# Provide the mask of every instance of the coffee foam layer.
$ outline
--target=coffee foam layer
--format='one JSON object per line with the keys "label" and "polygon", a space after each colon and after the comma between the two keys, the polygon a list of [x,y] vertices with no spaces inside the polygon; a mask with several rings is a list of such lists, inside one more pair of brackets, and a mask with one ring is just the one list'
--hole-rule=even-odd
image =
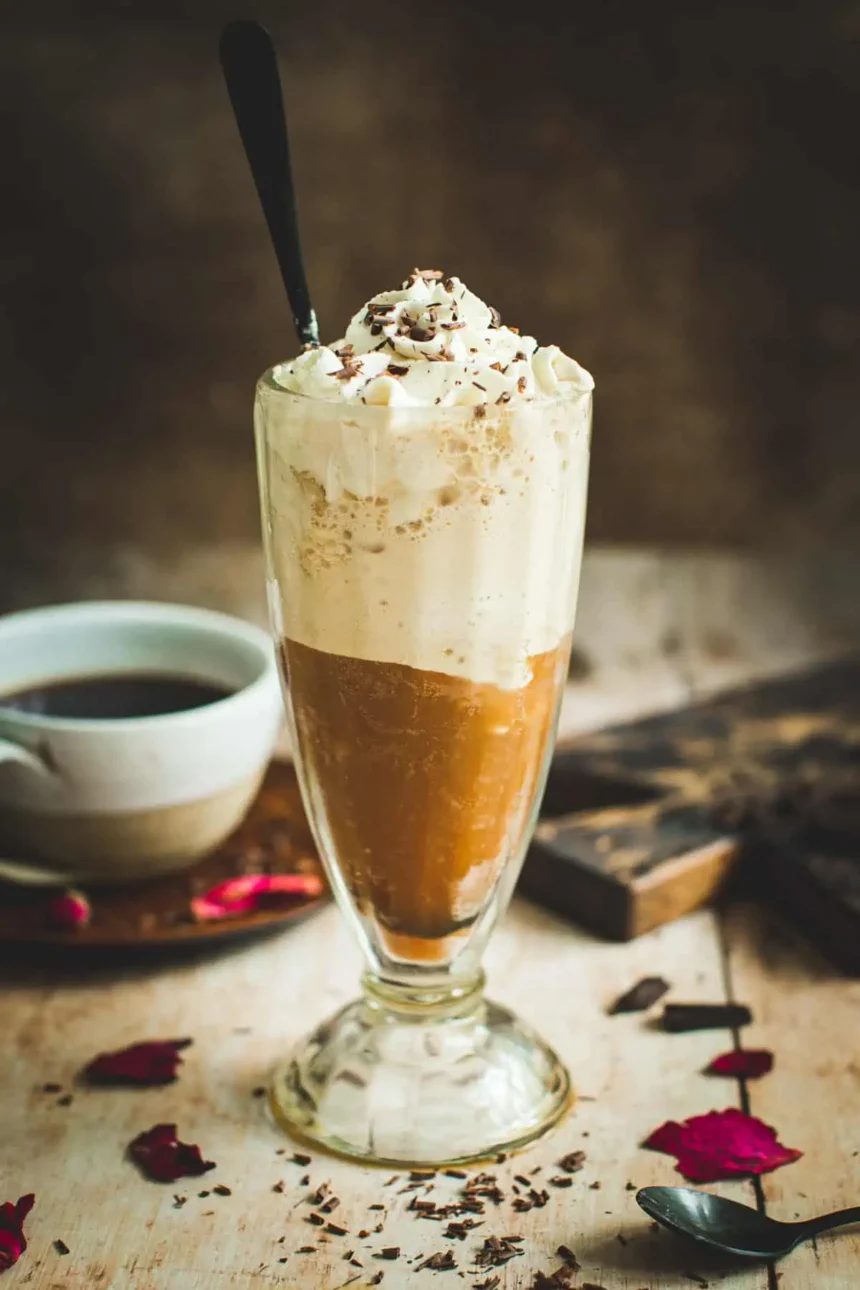
{"label": "coffee foam layer", "polygon": [[528,683],[531,657],[556,648],[573,627],[585,513],[591,403],[589,393],[561,402],[488,410],[478,417],[464,410],[335,409],[327,402],[287,397],[263,383],[258,400],[258,423],[266,425],[267,535],[273,579],[269,590],[274,619],[282,634],[311,647],[356,658],[403,664],[511,689]]}

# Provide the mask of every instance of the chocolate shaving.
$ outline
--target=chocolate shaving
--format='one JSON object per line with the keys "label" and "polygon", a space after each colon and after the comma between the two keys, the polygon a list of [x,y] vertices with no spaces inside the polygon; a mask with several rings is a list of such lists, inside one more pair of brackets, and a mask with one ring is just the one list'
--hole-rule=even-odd
{"label": "chocolate shaving", "polygon": [[272,1191],[276,1193],[283,1193],[285,1190],[285,1185],[283,1181],[280,1181],[272,1186]]}
{"label": "chocolate shaving", "polygon": [[558,1188],[568,1188],[572,1186],[574,1180],[569,1176],[560,1176],[556,1176],[550,1177],[549,1182],[551,1186]]}
{"label": "chocolate shaving", "polygon": [[496,328],[501,327],[501,317],[497,309],[492,306],[488,306],[491,318],[491,327]]}
{"label": "chocolate shaving", "polygon": [[499,395],[495,402],[499,405],[505,404],[511,400],[511,396],[510,392],[505,391]]}
{"label": "chocolate shaving", "polygon": [[514,1175],[514,1180],[519,1183],[523,1186],[527,1188],[531,1187],[531,1183],[529,1178],[523,1175]]}
{"label": "chocolate shaving", "polygon": [[494,1275],[480,1282],[473,1283],[473,1290],[495,1290],[500,1284],[501,1279],[498,1275]]}
{"label": "chocolate shaving", "polygon": [[513,1201],[513,1209],[519,1212],[526,1212],[534,1208],[542,1208],[549,1202],[549,1194],[544,1190],[538,1191],[532,1188],[526,1197],[519,1197]]}
{"label": "chocolate shaving", "polygon": [[525,375],[518,377],[517,384],[517,388],[520,393],[525,393],[527,386],[527,381]]}
{"label": "chocolate shaving", "polygon": [[415,324],[409,328],[408,333],[409,338],[414,341],[420,343],[427,342],[433,339],[435,334],[434,332]]}
{"label": "chocolate shaving", "polygon": [[393,363],[389,363],[386,372],[393,377],[401,377],[407,375],[409,371],[409,367],[406,365],[402,365]]}
{"label": "chocolate shaving", "polygon": [[435,1253],[418,1265],[418,1271],[427,1269],[437,1271],[456,1270],[458,1266],[450,1249],[442,1253]]}
{"label": "chocolate shaving", "polygon": [[294,1153],[291,1159],[292,1162],[303,1167],[311,1163],[312,1158],[311,1156],[298,1153]]}
{"label": "chocolate shaving", "polygon": [[355,361],[349,360],[344,362],[342,368],[331,374],[338,380],[345,381],[361,374],[362,367],[361,361]]}
{"label": "chocolate shaving", "polygon": [[654,976],[643,978],[616,999],[607,1011],[609,1015],[644,1011],[648,1009],[670,989],[669,985],[662,977]]}
{"label": "chocolate shaving", "polygon": [[383,1211],[386,1207],[380,1203],[375,1203],[368,1206],[369,1210],[374,1211]]}
{"label": "chocolate shaving", "polygon": [[501,1267],[515,1257],[524,1254],[518,1247],[523,1238],[518,1236],[501,1237],[491,1236],[485,1239],[483,1245],[474,1258],[475,1265],[479,1267]]}
{"label": "chocolate shaving", "polygon": [[564,1261],[566,1265],[574,1271],[579,1270],[581,1266],[572,1250],[562,1243],[557,1249],[557,1253]]}
{"label": "chocolate shaving", "polygon": [[333,1235],[340,1236],[347,1234],[347,1229],[330,1222],[325,1225],[325,1232]]}
{"label": "chocolate shaving", "polygon": [[501,1204],[504,1199],[504,1194],[496,1184],[496,1175],[483,1173],[475,1176],[467,1182],[463,1192],[464,1198],[468,1200],[473,1200],[478,1197],[484,1197],[496,1205]]}
{"label": "chocolate shaving", "polygon": [[705,1029],[722,1028],[731,1029],[751,1024],[752,1014],[747,1006],[735,1004],[688,1004],[679,1003],[665,1005],[661,1020],[662,1028],[671,1034]]}
{"label": "chocolate shaving", "polygon": [[57,1106],[67,1107],[73,1103],[73,1094],[66,1094],[57,1099]]}
{"label": "chocolate shaving", "polygon": [[462,1241],[466,1239],[468,1232],[481,1225],[473,1219],[462,1219],[464,1220],[453,1221],[449,1223],[443,1234],[446,1238],[455,1239]]}
{"label": "chocolate shaving", "polygon": [[397,1260],[400,1256],[400,1247],[386,1247],[374,1254],[374,1258],[392,1261]]}
{"label": "chocolate shaving", "polygon": [[450,331],[465,328],[467,323],[459,320],[453,320],[451,321],[442,322],[440,325],[443,330]]}
{"label": "chocolate shaving", "polygon": [[296,1253],[302,1254],[315,1253],[317,1248],[318,1247],[311,1245],[306,1246],[302,1246],[297,1249]]}
{"label": "chocolate shaving", "polygon": [[443,1171],[446,1176],[458,1179],[466,1179],[468,1175],[466,1171],[450,1168]]}
{"label": "chocolate shaving", "polygon": [[305,1221],[309,1224],[316,1226],[324,1226],[325,1222],[324,1218],[319,1215],[314,1213],[306,1217]]}
{"label": "chocolate shaving", "polygon": [[62,1091],[62,1086],[57,1083],[49,1082],[42,1085],[41,1092],[48,1094],[58,1093]]}
{"label": "chocolate shaving", "polygon": [[476,381],[471,382],[475,388],[477,388],[483,392],[486,392],[486,387]]}
{"label": "chocolate shaving", "polygon": [[375,1275],[370,1278],[369,1284],[374,1286],[379,1285],[382,1281],[384,1276],[384,1272],[380,1269]]}
{"label": "chocolate shaving", "polygon": [[570,1174],[580,1171],[583,1167],[586,1157],[585,1151],[578,1150],[569,1153],[558,1161],[558,1167]]}
{"label": "chocolate shaving", "polygon": [[410,275],[409,281],[413,283],[420,279],[428,282],[441,280],[445,276],[442,271],[432,269],[430,270],[422,270],[415,267]]}
{"label": "chocolate shaving", "polygon": [[62,1239],[58,1238],[53,1241],[55,1250],[61,1255],[68,1255],[70,1252],[70,1248]]}
{"label": "chocolate shaving", "polygon": [[[526,353],[522,351],[517,351],[514,357],[514,361],[527,361],[528,357]],[[516,330],[512,328],[508,330]]]}
{"label": "chocolate shaving", "polygon": [[455,290],[457,285],[457,280],[450,276],[444,279],[443,286],[446,291],[452,295]]}
{"label": "chocolate shaving", "polygon": [[231,1196],[232,1194],[231,1189],[227,1186],[223,1184],[216,1184],[212,1189],[213,1193],[222,1196]]}

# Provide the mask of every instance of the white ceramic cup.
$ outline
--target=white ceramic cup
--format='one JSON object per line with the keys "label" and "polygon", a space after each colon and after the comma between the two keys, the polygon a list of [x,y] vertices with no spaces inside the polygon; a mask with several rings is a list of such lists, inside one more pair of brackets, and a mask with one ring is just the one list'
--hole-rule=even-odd
{"label": "white ceramic cup", "polygon": [[[82,880],[115,882],[142,878],[186,866],[216,847],[241,821],[257,791],[274,746],[283,714],[273,643],[264,631],[224,614],[180,605],[118,601],[79,603],[17,613],[0,618],[0,856],[41,861],[60,876]],[[226,697],[196,708],[163,715],[116,719],[58,718],[3,706],[3,696],[52,681],[124,673],[161,673],[208,682],[231,691]]]}

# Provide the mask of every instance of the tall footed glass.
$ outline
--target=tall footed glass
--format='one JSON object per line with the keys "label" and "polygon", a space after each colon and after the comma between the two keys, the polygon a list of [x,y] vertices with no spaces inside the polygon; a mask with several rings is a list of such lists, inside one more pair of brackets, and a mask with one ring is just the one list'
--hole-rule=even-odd
{"label": "tall footed glass", "polygon": [[304,1039],[275,1077],[271,1095],[277,1119],[301,1137],[366,1161],[420,1164],[463,1162],[523,1145],[555,1123],[571,1102],[569,1075],[555,1054],[527,1025],[484,997],[481,958],[490,933],[511,896],[533,827],[550,758],[571,643],[583,541],[591,414],[591,394],[508,406],[402,408],[324,402],[284,391],[270,371],[258,384],[255,418],[270,608],[281,660],[288,716],[303,799],[338,903],[360,943],[366,962],[362,996]]}

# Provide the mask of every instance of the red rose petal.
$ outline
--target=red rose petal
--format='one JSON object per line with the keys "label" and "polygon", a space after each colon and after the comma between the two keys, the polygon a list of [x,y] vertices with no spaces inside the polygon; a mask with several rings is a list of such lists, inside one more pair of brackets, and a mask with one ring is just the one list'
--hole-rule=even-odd
{"label": "red rose petal", "polygon": [[91,907],[88,898],[82,893],[73,889],[68,889],[50,901],[48,908],[48,917],[51,924],[58,928],[68,930],[76,930],[89,924],[91,917]]}
{"label": "red rose petal", "polygon": [[300,901],[319,897],[323,890],[323,883],[317,874],[292,873],[271,875],[249,874],[225,880],[190,902],[192,915],[197,922],[213,921],[246,914],[262,909],[280,908]]}
{"label": "red rose petal", "polygon": [[84,1069],[82,1074],[93,1082],[107,1084],[131,1084],[145,1086],[156,1086],[168,1084],[176,1079],[178,1067],[183,1063],[179,1052],[193,1042],[190,1038],[176,1040],[154,1041],[143,1041],[119,1050],[97,1055]]}
{"label": "red rose petal", "polygon": [[176,1138],[176,1124],[158,1124],[133,1140],[129,1146],[129,1152],[146,1176],[155,1181],[172,1182],[182,1177],[197,1177],[216,1167],[214,1162],[203,1160],[198,1146],[181,1142]]}
{"label": "red rose petal", "polygon": [[677,1157],[678,1169],[689,1181],[708,1182],[745,1175],[766,1173],[801,1157],[801,1151],[784,1147],[778,1140],[774,1130],[759,1120],[735,1108],[729,1108],[721,1112],[714,1111],[679,1122],[667,1122],[652,1133],[643,1146]]}
{"label": "red rose petal", "polygon": [[758,1078],[771,1071],[773,1067],[773,1055],[769,1050],[735,1049],[718,1056],[705,1068],[705,1073],[709,1074],[739,1077],[751,1079]]}
{"label": "red rose petal", "polygon": [[35,1200],[35,1195],[31,1193],[23,1196],[15,1203],[7,1202],[0,1205],[0,1272],[6,1271],[17,1262],[28,1246],[23,1230],[23,1222],[33,1207]]}

